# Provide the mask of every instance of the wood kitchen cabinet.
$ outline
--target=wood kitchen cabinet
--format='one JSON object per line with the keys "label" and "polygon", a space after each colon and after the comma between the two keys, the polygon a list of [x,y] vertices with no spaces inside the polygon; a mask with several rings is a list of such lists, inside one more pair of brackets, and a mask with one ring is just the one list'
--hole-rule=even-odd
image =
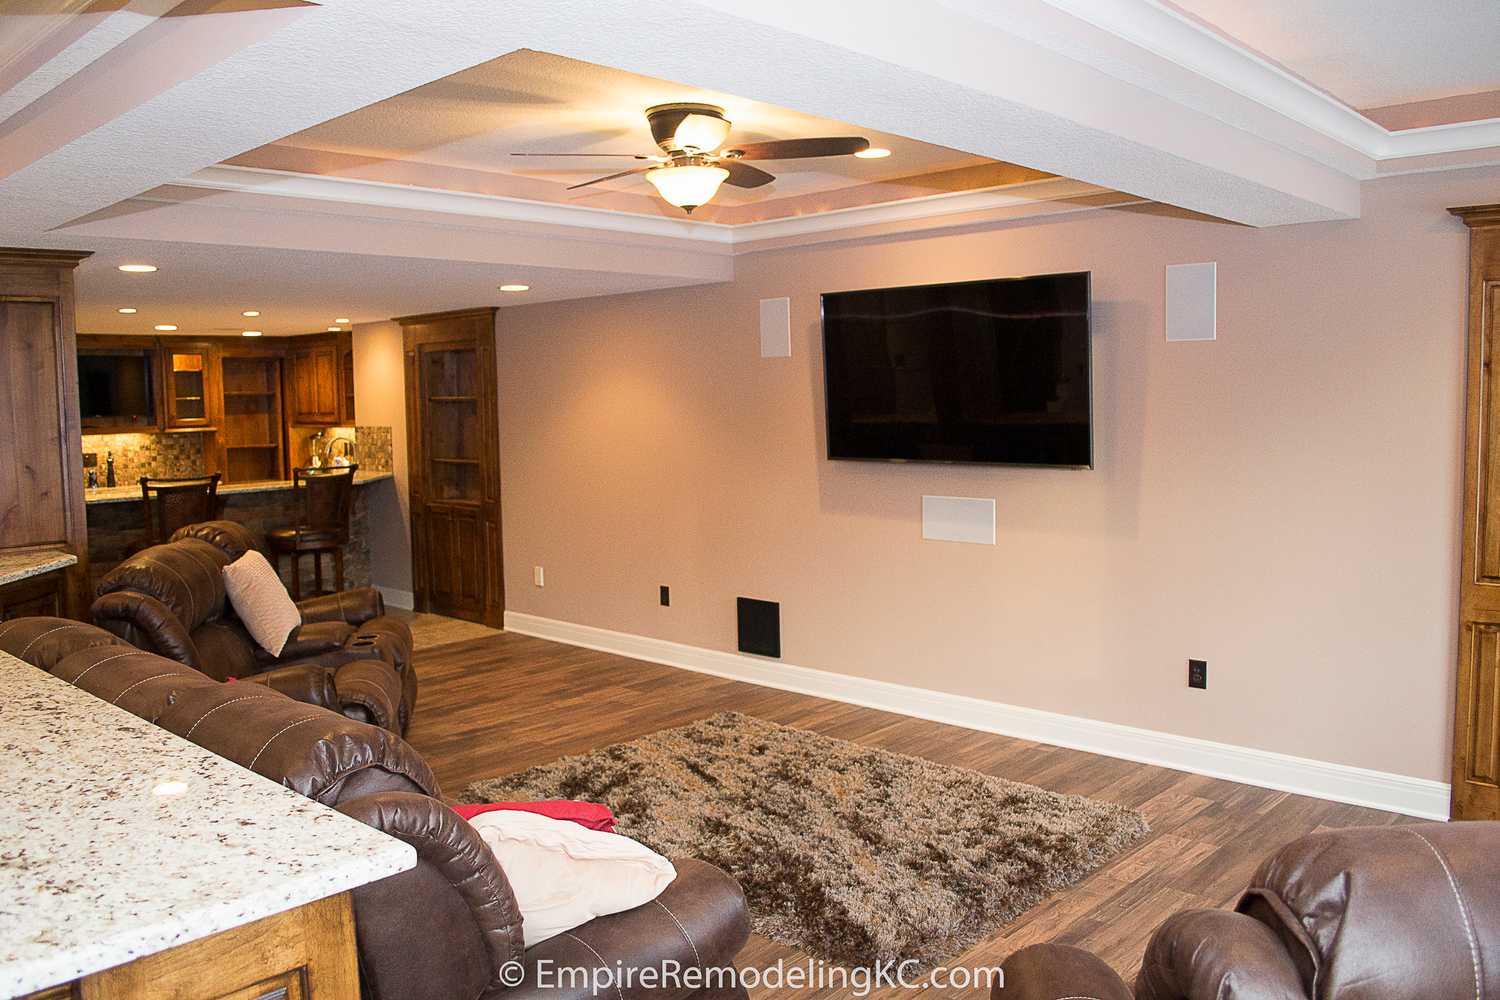
{"label": "wood kitchen cabinet", "polygon": [[351,331],[344,331],[338,337],[339,357],[340,409],[339,424],[352,427],[355,423],[354,355]]}
{"label": "wood kitchen cabinet", "polygon": [[341,363],[339,343],[336,338],[310,338],[301,338],[289,357],[291,368],[291,423],[299,425],[337,425],[340,421],[343,408],[340,386],[340,371]]}
{"label": "wood kitchen cabinet", "polygon": [[216,346],[208,342],[188,341],[181,342],[164,340],[162,344],[162,360],[164,391],[165,426],[169,428],[205,428],[213,426],[221,398],[219,375],[219,353]]}

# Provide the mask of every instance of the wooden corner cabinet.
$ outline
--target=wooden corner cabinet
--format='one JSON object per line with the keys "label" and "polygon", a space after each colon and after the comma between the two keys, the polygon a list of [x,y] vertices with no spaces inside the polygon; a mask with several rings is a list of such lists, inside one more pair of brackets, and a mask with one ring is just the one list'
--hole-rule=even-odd
{"label": "wooden corner cabinet", "polygon": [[406,371],[408,464],[411,506],[414,591],[416,608],[503,627],[504,589],[502,561],[495,328],[497,309],[485,308],[398,318],[403,330]]}
{"label": "wooden corner cabinet", "polygon": [[1469,304],[1467,339],[1465,455],[1459,599],[1459,637],[1451,785],[1452,819],[1500,820],[1500,465],[1492,457],[1500,443],[1500,411],[1493,379],[1500,361],[1495,326],[1500,313],[1500,208],[1500,204],[1451,209],[1470,228]]}

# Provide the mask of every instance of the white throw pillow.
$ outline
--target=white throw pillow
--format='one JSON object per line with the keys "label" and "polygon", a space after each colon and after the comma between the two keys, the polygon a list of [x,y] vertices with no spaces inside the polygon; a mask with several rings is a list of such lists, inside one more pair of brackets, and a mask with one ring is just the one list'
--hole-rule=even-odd
{"label": "white throw pillow", "polygon": [[604,915],[631,909],[655,899],[677,876],[671,861],[628,837],[588,829],[578,824],[521,811],[494,811],[478,815],[469,821],[498,859],[515,895],[523,920],[524,945],[528,948]]}
{"label": "white throw pillow", "polygon": [[236,613],[255,641],[273,656],[279,656],[291,632],[302,623],[301,615],[275,570],[260,552],[249,550],[222,570],[227,595]]}

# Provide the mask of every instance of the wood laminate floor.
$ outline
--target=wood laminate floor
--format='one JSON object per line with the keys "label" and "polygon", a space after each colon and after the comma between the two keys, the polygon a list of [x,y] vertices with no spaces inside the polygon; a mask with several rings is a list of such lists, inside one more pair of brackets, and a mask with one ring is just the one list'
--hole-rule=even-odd
{"label": "wood laminate floor", "polygon": [[[1337,827],[1414,822],[1397,814],[1350,806],[895,715],[494,630],[469,638],[472,626],[429,615],[410,616],[418,646],[419,703],[407,738],[426,758],[451,796],[476,779],[497,776],[731,710],[865,744],[1141,809],[1152,826],[1151,835],[1083,881],[1036,906],[953,963],[970,968],[994,965],[1025,944],[1055,939],[1092,950],[1132,982],[1149,935],[1164,918],[1184,908],[1230,906],[1262,858],[1278,846],[1308,832]],[[807,960],[798,950],[755,936],[741,956],[741,964],[764,968],[779,959]],[[853,990],[761,990],[753,997],[853,996]],[[926,996],[981,996],[978,990],[927,990]],[[893,990],[870,995],[911,996],[911,991]]]}

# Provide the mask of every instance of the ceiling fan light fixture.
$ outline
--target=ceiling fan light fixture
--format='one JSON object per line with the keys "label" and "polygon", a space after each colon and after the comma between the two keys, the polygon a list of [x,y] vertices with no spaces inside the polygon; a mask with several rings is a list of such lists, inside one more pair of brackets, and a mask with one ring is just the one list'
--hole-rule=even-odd
{"label": "ceiling fan light fixture", "polygon": [[729,171],[720,166],[705,164],[685,164],[659,167],[650,170],[644,175],[664,200],[690,214],[696,208],[710,201],[715,195],[722,184],[729,176]]}
{"label": "ceiling fan light fixture", "polygon": [[673,137],[676,148],[689,152],[712,152],[719,149],[727,139],[732,124],[723,118],[694,113],[688,115],[678,124]]}

